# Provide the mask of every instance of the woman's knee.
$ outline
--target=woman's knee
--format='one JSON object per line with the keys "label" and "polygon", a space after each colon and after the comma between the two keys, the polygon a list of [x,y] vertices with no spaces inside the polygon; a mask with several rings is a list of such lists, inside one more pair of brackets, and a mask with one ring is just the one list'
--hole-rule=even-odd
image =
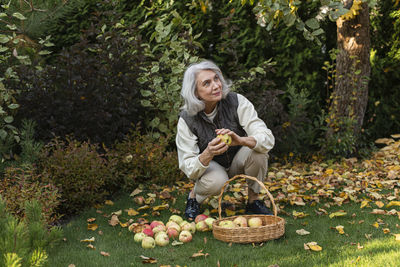
{"label": "woman's knee", "polygon": [[253,164],[255,164],[260,167],[264,167],[268,166],[268,162],[269,156],[267,153],[261,153],[254,151],[252,151],[250,155],[250,159]]}

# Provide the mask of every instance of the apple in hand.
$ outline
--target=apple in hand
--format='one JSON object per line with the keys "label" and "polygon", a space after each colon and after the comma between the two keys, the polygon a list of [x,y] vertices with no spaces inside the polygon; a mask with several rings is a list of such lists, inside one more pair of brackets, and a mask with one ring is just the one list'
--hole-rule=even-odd
{"label": "apple in hand", "polygon": [[248,222],[248,226],[251,227],[258,227],[262,226],[262,219],[258,217],[253,217],[249,219]]}
{"label": "apple in hand", "polygon": [[185,230],[183,230],[179,235],[179,241],[183,242],[184,243],[190,242],[192,239],[192,235],[189,231]]}
{"label": "apple in hand", "polygon": [[142,242],[142,241],[146,235],[142,232],[138,233],[137,232],[134,236],[134,241],[140,243],[138,242]]}
{"label": "apple in hand", "polygon": [[155,240],[151,237],[147,236],[143,238],[142,243],[142,248],[148,249],[150,248],[154,248],[156,244],[155,245]]}
{"label": "apple in hand", "polygon": [[204,219],[208,218],[208,216],[204,214],[200,214],[195,217],[195,222],[196,224],[201,221],[206,220]]}
{"label": "apple in hand", "polygon": [[228,145],[230,145],[232,143],[232,139],[230,135],[226,134],[222,135],[218,135],[217,137],[219,138]]}
{"label": "apple in hand", "polygon": [[169,244],[169,239],[168,235],[164,232],[160,232],[156,235],[155,240],[156,245],[161,246],[165,246]]}
{"label": "apple in hand", "polygon": [[248,226],[247,221],[247,219],[243,216],[240,216],[236,217],[233,221],[237,226],[242,227],[246,227]]}
{"label": "apple in hand", "polygon": [[225,221],[221,221],[219,224],[219,226],[223,227],[224,228],[235,228],[236,226],[236,225],[233,221],[229,220],[223,220]]}

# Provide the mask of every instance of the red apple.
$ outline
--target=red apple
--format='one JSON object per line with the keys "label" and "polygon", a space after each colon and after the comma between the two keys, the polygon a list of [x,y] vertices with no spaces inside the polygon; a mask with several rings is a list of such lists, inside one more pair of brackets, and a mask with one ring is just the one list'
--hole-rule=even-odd
{"label": "red apple", "polygon": [[167,229],[170,228],[175,228],[179,233],[181,230],[181,228],[176,222],[170,221],[166,224]]}
{"label": "red apple", "polygon": [[155,233],[162,232],[164,232],[166,231],[166,227],[164,225],[160,224],[156,226],[151,230]]}
{"label": "red apple", "polygon": [[133,199],[135,203],[139,205],[139,206],[143,205],[145,200],[143,196],[135,196],[137,197],[133,197],[135,198]]}
{"label": "red apple", "polygon": [[148,236],[153,237],[154,235],[154,231],[153,233],[152,229],[148,228],[144,228],[142,232]]}
{"label": "red apple", "polygon": [[165,224],[161,221],[159,221],[155,220],[157,221],[152,221],[150,224],[150,226],[152,229],[157,226],[159,225],[163,225]]}
{"label": "red apple", "polygon": [[155,240],[151,237],[147,236],[143,238],[142,243],[143,244],[141,244],[143,248],[147,249],[152,248],[154,248],[156,244],[155,245]]}
{"label": "red apple", "polygon": [[190,242],[192,239],[192,235],[189,231],[183,230],[179,235],[179,241],[183,242],[184,243]]}
{"label": "red apple", "polygon": [[233,221],[237,226],[242,227],[246,227],[248,226],[247,221],[247,219],[243,216],[240,216],[236,217]]}
{"label": "red apple", "polygon": [[181,223],[181,228],[182,232],[184,230],[188,231],[192,234],[194,234],[196,231],[196,226],[195,222],[187,222],[182,224]]}
{"label": "red apple", "polygon": [[171,228],[168,228],[166,232],[169,237],[170,238],[177,239],[179,237],[179,233],[177,229],[173,227],[169,227]]}
{"label": "red apple", "polygon": [[201,221],[206,220],[204,219],[208,218],[208,216],[204,214],[200,214],[195,217],[195,222],[196,224]]}
{"label": "red apple", "polygon": [[249,219],[248,222],[248,226],[251,227],[258,227],[262,226],[262,219],[258,217],[253,217]]}

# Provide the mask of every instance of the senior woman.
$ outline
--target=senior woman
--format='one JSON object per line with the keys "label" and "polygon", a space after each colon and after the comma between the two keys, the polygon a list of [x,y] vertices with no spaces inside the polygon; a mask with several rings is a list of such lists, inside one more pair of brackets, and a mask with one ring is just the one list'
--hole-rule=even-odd
{"label": "senior woman", "polygon": [[[242,95],[230,91],[229,85],[223,76],[220,68],[211,61],[207,60],[191,65],[185,71],[181,93],[184,100],[184,105],[181,110],[177,128],[176,144],[178,153],[179,167],[191,180],[195,181],[195,186],[188,196],[185,212],[185,216],[189,219],[194,219],[200,212],[200,203],[210,196],[219,194],[222,187],[227,180],[237,174],[244,174],[256,177],[259,181],[263,181],[267,174],[268,162],[268,152],[274,145],[274,136],[263,121],[259,118],[251,102]],[[248,179],[248,200],[245,212],[253,214],[272,214],[258,198],[260,188],[259,184]],[[220,134],[227,134],[233,139],[229,146],[219,138]]]}

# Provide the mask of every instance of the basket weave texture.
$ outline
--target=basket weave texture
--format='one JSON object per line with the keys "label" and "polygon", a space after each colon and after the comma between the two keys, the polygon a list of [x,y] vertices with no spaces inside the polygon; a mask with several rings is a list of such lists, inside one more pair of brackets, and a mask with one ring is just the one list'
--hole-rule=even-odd
{"label": "basket weave texture", "polygon": [[[263,183],[251,176],[244,175],[237,175],[227,181],[223,186],[218,200],[219,202],[218,210],[219,214],[219,219],[213,222],[213,234],[216,239],[226,242],[233,243],[257,243],[266,241],[276,239],[284,235],[285,229],[285,220],[282,218],[277,216],[277,210],[272,196]],[[256,227],[241,227],[227,228],[219,226],[220,221],[229,220],[233,221],[237,216],[222,218],[221,213],[221,208],[222,196],[226,187],[230,182],[240,178],[244,178],[256,181],[266,190],[267,194],[271,201],[273,208],[274,215],[241,215],[248,220],[253,217],[259,217],[262,221],[262,226]]]}

